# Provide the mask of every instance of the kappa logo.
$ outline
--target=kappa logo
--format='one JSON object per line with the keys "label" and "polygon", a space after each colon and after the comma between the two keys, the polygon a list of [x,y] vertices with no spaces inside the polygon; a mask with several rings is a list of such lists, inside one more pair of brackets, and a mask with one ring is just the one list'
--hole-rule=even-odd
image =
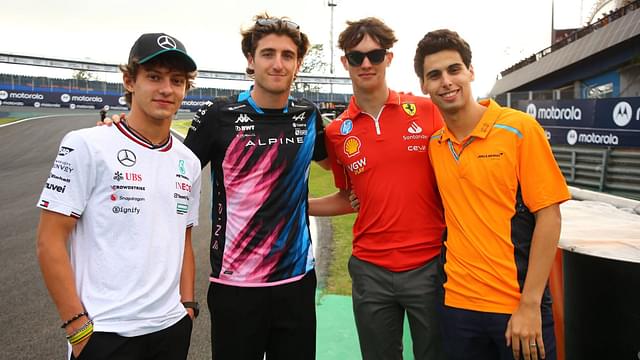
{"label": "kappa logo", "polygon": [[305,116],[306,112],[303,112],[299,114],[292,117],[293,120],[299,122],[301,122],[305,120]]}
{"label": "kappa logo", "polygon": [[254,122],[254,120],[250,118],[247,114],[240,114],[235,122],[236,123],[245,123]]}
{"label": "kappa logo", "polygon": [[406,114],[410,116],[414,116],[416,113],[416,105],[413,103],[405,103],[401,105]]}
{"label": "kappa logo", "polygon": [[412,134],[418,134],[422,133],[422,128],[414,121],[413,121],[408,129],[408,132]]}
{"label": "kappa logo", "polygon": [[123,165],[127,167],[131,167],[135,165],[136,161],[136,156],[134,152],[130,150],[126,149],[123,149],[118,152],[117,157],[118,161]]}
{"label": "kappa logo", "polygon": [[347,156],[348,154],[348,157],[352,157],[358,154],[359,154],[361,146],[361,142],[358,137],[353,136],[351,136],[345,140],[344,145],[344,151]]}

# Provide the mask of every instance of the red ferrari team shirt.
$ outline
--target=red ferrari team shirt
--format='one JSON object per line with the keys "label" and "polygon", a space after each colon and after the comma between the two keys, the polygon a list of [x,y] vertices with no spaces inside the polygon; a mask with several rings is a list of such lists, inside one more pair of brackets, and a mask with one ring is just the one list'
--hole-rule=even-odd
{"label": "red ferrari team shirt", "polygon": [[360,200],[360,208],[353,229],[353,255],[360,259],[396,272],[418,268],[439,254],[444,230],[444,220],[442,206],[428,154],[429,137],[442,126],[441,116],[429,99],[390,91],[388,98],[378,116],[363,112],[352,97],[348,109],[326,128],[327,153],[331,162],[336,186],[341,189],[352,189]]}

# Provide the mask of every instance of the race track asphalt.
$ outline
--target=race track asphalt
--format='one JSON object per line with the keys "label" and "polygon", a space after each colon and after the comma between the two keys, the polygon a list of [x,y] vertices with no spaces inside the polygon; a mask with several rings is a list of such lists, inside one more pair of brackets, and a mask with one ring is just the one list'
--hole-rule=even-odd
{"label": "race track asphalt", "polygon": [[[0,126],[0,264],[4,268],[0,273],[0,359],[34,359],[39,360],[64,359],[67,346],[63,331],[59,328],[61,321],[44,285],[36,257],[36,230],[40,211],[35,205],[48,175],[62,138],[70,130],[94,126],[99,117],[97,111],[71,111],[67,109],[41,109],[8,107],[0,106],[0,117],[46,117]],[[359,350],[349,296],[328,295],[319,293],[317,301],[318,333],[317,338],[317,360],[348,359],[359,359]],[[211,360],[209,311],[206,307],[209,268],[210,206],[211,194],[209,167],[203,170],[201,202],[199,221],[201,226],[196,227],[193,234],[196,263],[196,296],[201,305],[201,315],[194,324],[188,360]],[[324,287],[331,257],[331,227],[327,218],[318,218],[316,223],[319,235],[315,234],[318,282],[320,288]],[[407,350],[411,348],[410,343],[404,343]],[[408,355],[405,350],[405,358],[412,359]]]}
{"label": "race track asphalt", "polygon": [[[60,326],[61,321],[44,285],[37,261],[35,243],[37,226],[40,210],[36,208],[36,203],[53,162],[61,139],[68,131],[95,125],[98,115],[97,111],[80,113],[59,109],[38,109],[28,108],[29,113],[53,113],[53,116],[0,127],[0,250],[0,263],[3,268],[0,272],[0,325],[0,359],[64,359],[66,351],[66,340]],[[203,186],[202,203],[200,210],[200,226],[194,229],[194,248],[197,268],[196,293],[202,308],[201,315],[195,322],[190,351],[189,359],[210,359],[210,326],[206,304],[209,235],[210,231],[209,212],[210,186]],[[0,107],[0,113],[15,112],[21,109],[12,107]],[[209,172],[207,168],[203,172],[203,184],[210,184]]]}

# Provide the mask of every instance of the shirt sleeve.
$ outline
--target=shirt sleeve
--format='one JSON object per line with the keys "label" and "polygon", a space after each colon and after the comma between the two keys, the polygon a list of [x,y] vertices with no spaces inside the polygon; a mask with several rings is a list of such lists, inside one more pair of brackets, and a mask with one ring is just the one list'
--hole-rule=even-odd
{"label": "shirt sleeve", "polygon": [[523,136],[520,143],[519,156],[518,175],[524,202],[531,212],[536,212],[541,209],[554,204],[563,202],[571,198],[566,182],[553,155],[550,145],[541,126],[533,118],[523,115]]}
{"label": "shirt sleeve", "polygon": [[205,105],[198,110],[194,116],[190,127],[186,137],[184,143],[199,159],[201,164],[201,168],[203,168],[211,161],[214,138],[215,133],[216,135],[217,115],[216,107],[214,102]]}
{"label": "shirt sleeve", "polygon": [[325,142],[326,146],[327,154],[333,175],[336,188],[343,189],[350,189],[349,183],[345,169],[339,161],[338,161],[336,153],[334,144],[332,142],[331,132],[327,131],[325,134]]}
{"label": "shirt sleeve", "polygon": [[96,179],[96,165],[93,159],[93,155],[84,138],[76,132],[70,132],[63,138],[57,155],[38,202],[37,207],[62,214],[79,218],[83,212],[93,190]]}
{"label": "shirt sleeve", "polygon": [[327,150],[325,144],[325,130],[322,115],[316,107],[315,112],[316,116],[315,123],[316,131],[316,135],[313,154],[311,158],[315,161],[319,161],[323,160],[327,158]]}
{"label": "shirt sleeve", "polygon": [[201,180],[202,170],[195,167],[194,173],[197,174],[194,178],[194,180],[192,183],[191,191],[189,197],[189,210],[187,223],[187,227],[196,226],[198,225],[199,209],[200,202],[201,184]]}

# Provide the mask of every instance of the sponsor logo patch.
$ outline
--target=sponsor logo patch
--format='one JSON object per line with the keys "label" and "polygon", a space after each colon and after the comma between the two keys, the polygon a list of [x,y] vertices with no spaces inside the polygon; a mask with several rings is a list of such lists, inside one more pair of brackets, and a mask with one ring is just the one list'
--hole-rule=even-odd
{"label": "sponsor logo patch", "polygon": [[340,128],[340,131],[342,135],[346,135],[350,133],[353,129],[353,124],[352,120],[348,119],[347,119],[345,120],[344,120]]}
{"label": "sponsor logo patch", "polygon": [[118,160],[123,166],[130,167],[134,166],[136,162],[136,156],[134,152],[130,150],[126,149],[123,149],[118,152],[117,157]]}
{"label": "sponsor logo patch", "polygon": [[358,154],[359,154],[361,146],[361,142],[358,137],[354,136],[349,136],[344,142],[344,151],[347,156],[348,154],[348,157],[352,157]]}
{"label": "sponsor logo patch", "polygon": [[186,204],[178,203],[176,209],[177,214],[182,215],[186,214],[188,211],[188,205]]}
{"label": "sponsor logo patch", "polygon": [[413,103],[405,103],[401,105],[406,114],[410,116],[414,116],[416,113],[416,105]]}
{"label": "sponsor logo patch", "polygon": [[74,149],[69,147],[62,146],[59,150],[58,156],[65,156],[74,151]]}

